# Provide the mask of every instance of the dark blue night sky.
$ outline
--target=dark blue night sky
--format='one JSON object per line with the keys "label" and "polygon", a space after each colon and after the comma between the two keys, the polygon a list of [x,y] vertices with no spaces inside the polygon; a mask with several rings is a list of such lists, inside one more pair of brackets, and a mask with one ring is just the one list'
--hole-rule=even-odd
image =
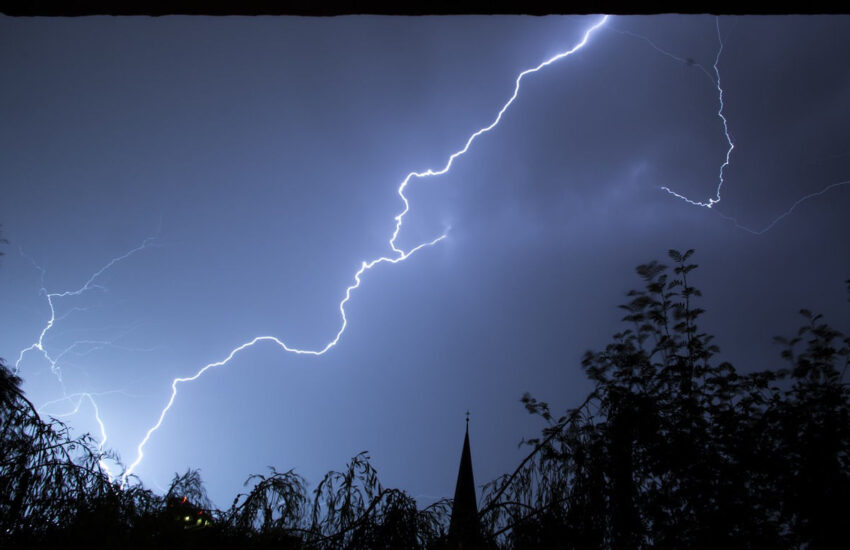
{"label": "dark blue night sky", "polygon": [[[346,307],[348,326],[336,346],[320,357],[292,354],[263,341],[179,388],[179,397],[147,444],[135,474],[157,491],[188,467],[200,468],[215,504],[227,507],[249,474],[294,468],[312,482],[367,449],[385,485],[404,488],[423,505],[453,493],[467,408],[476,481],[484,483],[514,468],[524,452],[516,445],[542,428],[518,402],[526,390],[559,410],[578,404],[590,387],[579,367],[583,352],[603,347],[620,326],[625,291],[641,285],[632,268],[674,249],[696,248],[694,282],[703,292],[704,330],[715,335],[724,359],[747,371],[783,365],[772,337],[796,332],[799,308],[809,308],[846,333],[850,323],[844,280],[850,278],[850,59],[850,17],[620,16],[609,19],[580,51],[528,76],[498,126],[476,140],[445,176],[412,180],[405,192],[411,204],[396,244],[405,251],[445,233],[448,237],[396,264],[383,263],[366,272]],[[275,336],[296,349],[323,349],[341,327],[339,305],[362,262],[393,254],[388,242],[403,206],[397,187],[410,171],[439,170],[476,130],[488,126],[513,92],[517,74],[577,45],[599,17],[169,17],[0,18],[0,221],[7,243],[0,267],[0,355],[19,368],[29,398],[79,431],[103,439],[87,391],[96,402],[112,448],[126,465],[168,401],[174,377],[189,377],[257,336]],[[711,210],[674,198],[662,186],[701,202],[714,195],[727,149],[713,64],[719,48],[723,44],[718,66],[732,150],[719,203]],[[86,292],[53,298],[56,319],[41,339],[45,354],[32,349],[50,320],[48,294],[79,290],[100,268],[125,255],[91,281]]]}

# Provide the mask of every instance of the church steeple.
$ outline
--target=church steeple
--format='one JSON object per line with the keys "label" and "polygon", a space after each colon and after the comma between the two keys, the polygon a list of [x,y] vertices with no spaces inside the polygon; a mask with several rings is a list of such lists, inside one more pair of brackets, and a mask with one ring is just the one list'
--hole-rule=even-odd
{"label": "church steeple", "polygon": [[474,548],[480,540],[480,530],[469,440],[469,414],[467,410],[466,423],[466,430],[455,491],[453,507],[448,536],[450,542],[457,545],[456,548]]}

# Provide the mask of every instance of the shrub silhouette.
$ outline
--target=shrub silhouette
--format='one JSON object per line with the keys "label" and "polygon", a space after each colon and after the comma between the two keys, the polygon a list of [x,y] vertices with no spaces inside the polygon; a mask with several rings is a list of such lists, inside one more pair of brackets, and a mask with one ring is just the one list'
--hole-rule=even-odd
{"label": "shrub silhouette", "polygon": [[136,481],[123,486],[109,480],[99,463],[103,455],[88,436],[72,440],[65,425],[55,420],[44,422],[20,389],[21,380],[0,362],[0,531],[0,548],[50,547],[95,540],[100,546],[136,548],[165,547],[197,548],[224,545],[234,548],[349,548],[426,548],[446,535],[451,502],[445,499],[419,511],[413,498],[400,490],[382,487],[365,451],[354,457],[343,472],[328,472],[308,500],[304,479],[291,471],[249,476],[246,485],[253,485],[247,493],[238,495],[228,511],[213,510],[197,469],[175,476],[165,496],[157,496]]}

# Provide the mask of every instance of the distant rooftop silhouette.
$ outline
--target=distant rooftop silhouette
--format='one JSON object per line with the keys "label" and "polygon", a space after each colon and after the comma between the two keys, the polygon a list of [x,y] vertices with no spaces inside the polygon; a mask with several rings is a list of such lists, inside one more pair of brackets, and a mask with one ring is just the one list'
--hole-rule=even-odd
{"label": "distant rooftop silhouette", "polygon": [[452,547],[460,549],[469,549],[477,547],[480,543],[481,533],[477,507],[477,503],[469,440],[469,415],[467,411],[466,429],[453,503],[453,508],[449,528],[448,539]]}

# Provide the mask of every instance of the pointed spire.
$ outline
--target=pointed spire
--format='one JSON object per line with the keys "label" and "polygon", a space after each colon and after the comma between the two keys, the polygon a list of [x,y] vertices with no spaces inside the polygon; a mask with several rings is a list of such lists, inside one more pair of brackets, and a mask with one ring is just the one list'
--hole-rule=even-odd
{"label": "pointed spire", "polygon": [[472,548],[480,539],[480,530],[469,440],[469,411],[466,415],[466,430],[456,486],[452,513],[449,530],[449,541],[458,544],[458,548]]}

